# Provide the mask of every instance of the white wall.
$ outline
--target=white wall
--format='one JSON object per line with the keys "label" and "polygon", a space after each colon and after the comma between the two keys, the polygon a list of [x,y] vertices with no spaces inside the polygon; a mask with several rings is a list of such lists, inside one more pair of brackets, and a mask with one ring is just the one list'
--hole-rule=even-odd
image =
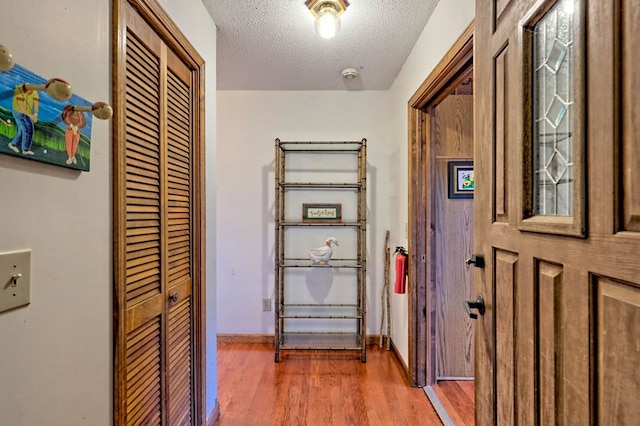
{"label": "white wall", "polygon": [[369,333],[378,333],[380,309],[380,294],[383,278],[384,231],[391,225],[388,182],[390,178],[388,159],[391,142],[388,136],[388,91],[218,91],[218,196],[217,210],[219,248],[218,253],[218,332],[223,333],[246,334],[272,334],[274,330],[274,312],[262,312],[262,298],[274,297],[274,140],[359,140],[367,137],[368,187],[368,272],[368,315],[367,328]]}
{"label": "white wall", "polygon": [[[0,252],[32,248],[32,303],[28,306],[0,314],[0,423],[8,425],[113,425],[112,356],[112,319],[111,142],[110,121],[93,120],[91,171],[84,173],[33,161],[0,155],[0,218],[3,222],[0,232]],[[18,63],[44,77],[62,77],[73,85],[75,93],[88,100],[111,100],[111,2],[100,0],[66,0],[62,2],[44,2],[40,0],[9,0],[3,3],[0,43],[11,48]],[[213,407],[217,393],[215,357],[215,171],[215,29],[200,0],[163,1],[207,61],[207,164],[210,171],[207,176],[208,223],[207,234],[208,311],[207,414]]]}
{"label": "white wall", "polygon": [[[32,248],[32,301],[29,306],[0,314],[0,423],[10,425],[61,424],[112,425],[112,315],[111,152],[110,121],[93,120],[91,171],[82,173],[59,167],[0,154],[0,192],[4,201],[0,203],[0,252]],[[0,27],[0,42],[11,48],[18,63],[46,78],[60,77],[71,83],[76,94],[91,101],[110,100],[110,3],[100,0],[66,0],[63,8],[59,2],[43,2],[39,0],[10,0],[3,3],[3,23]]]}
{"label": "white wall", "polygon": [[[391,134],[389,139],[395,144],[390,151],[390,166],[393,170],[391,186],[391,204],[397,207],[392,214],[395,219],[392,225],[391,242],[392,247],[399,245],[407,247],[406,225],[408,221],[408,130],[407,112],[409,100],[472,20],[475,15],[475,0],[441,0],[439,3],[390,90],[390,116],[388,122]],[[408,306],[407,295],[397,295],[392,292],[392,338],[404,361],[408,363]]]}

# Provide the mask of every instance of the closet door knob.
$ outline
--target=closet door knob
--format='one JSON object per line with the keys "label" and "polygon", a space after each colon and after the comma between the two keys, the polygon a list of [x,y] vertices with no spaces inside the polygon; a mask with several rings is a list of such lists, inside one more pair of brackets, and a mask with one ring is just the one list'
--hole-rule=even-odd
{"label": "closet door knob", "polygon": [[173,294],[169,297],[169,299],[170,301],[174,303],[178,301],[179,296],[177,292]]}

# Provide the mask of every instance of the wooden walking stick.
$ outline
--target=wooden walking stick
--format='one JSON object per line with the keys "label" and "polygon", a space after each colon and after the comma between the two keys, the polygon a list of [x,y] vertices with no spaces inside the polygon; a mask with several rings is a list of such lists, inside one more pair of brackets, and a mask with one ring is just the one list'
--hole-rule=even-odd
{"label": "wooden walking stick", "polygon": [[380,348],[383,347],[385,336],[383,333],[383,327],[386,319],[387,328],[386,326],[387,350],[390,350],[390,303],[389,280],[390,258],[390,250],[388,246],[389,240],[389,232],[387,229],[385,239],[385,259],[384,282],[381,294],[381,312],[380,335]]}

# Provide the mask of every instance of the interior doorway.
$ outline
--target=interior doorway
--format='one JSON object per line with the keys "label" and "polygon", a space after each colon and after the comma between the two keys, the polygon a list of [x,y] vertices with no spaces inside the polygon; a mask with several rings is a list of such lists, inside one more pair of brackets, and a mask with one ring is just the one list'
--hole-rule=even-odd
{"label": "interior doorway", "polygon": [[436,294],[432,295],[436,301],[436,315],[437,381],[473,379],[473,325],[463,308],[463,302],[473,298],[473,268],[464,262],[472,256],[473,239],[473,79],[471,75],[451,91],[444,100],[433,108],[430,115],[433,122],[433,134],[432,141],[435,145],[435,179],[430,189],[435,194],[434,223],[435,248],[433,268],[436,282]]}
{"label": "interior doorway", "polygon": [[[473,299],[473,270],[464,263],[470,258],[473,248],[473,83],[473,39],[474,25],[472,22],[410,100],[409,131],[410,172],[409,207],[409,280],[410,284],[409,317],[409,368],[411,384],[417,387],[423,387],[446,424],[474,424],[473,359],[473,322],[465,313],[463,301]],[[438,391],[446,388],[449,396],[438,397]],[[454,407],[466,407],[463,413],[459,413]]]}
{"label": "interior doorway", "polygon": [[430,109],[432,154],[433,154],[434,176],[429,192],[435,195],[432,212],[434,260],[430,267],[435,278],[435,293],[427,295],[435,302],[436,378],[435,383],[428,383],[424,390],[434,405],[439,407],[439,413],[446,425],[445,418],[457,425],[474,425],[474,329],[472,319],[464,312],[464,300],[472,300],[474,288],[474,269],[465,261],[471,258],[473,246],[473,192],[475,184],[473,169],[473,86],[472,68],[468,68],[468,77],[450,90],[449,95]]}

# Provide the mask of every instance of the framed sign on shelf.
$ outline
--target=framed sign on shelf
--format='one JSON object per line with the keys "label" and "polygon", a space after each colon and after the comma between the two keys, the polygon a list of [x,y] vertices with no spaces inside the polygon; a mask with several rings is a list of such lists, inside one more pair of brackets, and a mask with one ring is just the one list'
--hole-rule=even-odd
{"label": "framed sign on shelf", "polygon": [[316,222],[339,223],[342,221],[342,204],[329,204],[307,203],[303,203],[302,212],[302,222]]}

